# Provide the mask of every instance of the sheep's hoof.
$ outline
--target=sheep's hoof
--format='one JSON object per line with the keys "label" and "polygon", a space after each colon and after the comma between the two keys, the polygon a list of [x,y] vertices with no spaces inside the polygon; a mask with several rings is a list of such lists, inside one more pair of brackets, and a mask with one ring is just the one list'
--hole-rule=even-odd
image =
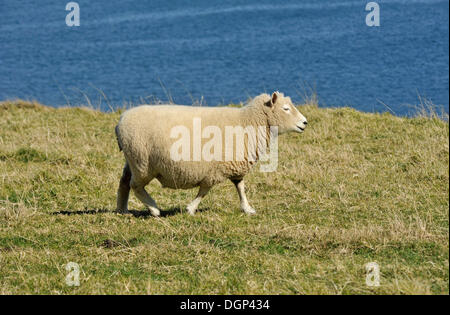
{"label": "sheep's hoof", "polygon": [[160,210],[156,208],[152,207],[148,209],[151,211],[149,212],[153,215],[151,216],[158,217],[160,216]]}
{"label": "sheep's hoof", "polygon": [[249,215],[254,215],[256,214],[256,210],[254,208],[250,207],[243,209],[244,212]]}
{"label": "sheep's hoof", "polygon": [[194,216],[196,211],[195,209],[190,209],[188,206],[187,210],[188,214],[192,216]]}

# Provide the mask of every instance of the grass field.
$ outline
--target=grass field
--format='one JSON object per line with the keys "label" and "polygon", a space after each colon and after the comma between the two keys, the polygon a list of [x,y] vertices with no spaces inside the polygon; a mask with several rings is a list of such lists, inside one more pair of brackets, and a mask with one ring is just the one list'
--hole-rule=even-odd
{"label": "grass field", "polygon": [[[362,294],[449,294],[449,123],[434,117],[401,118],[386,114],[362,113],[349,108],[327,109],[307,105],[299,109],[308,119],[309,125],[305,133],[280,136],[278,172],[271,173],[252,172],[246,179],[249,201],[258,212],[257,216],[248,216],[240,212],[237,194],[230,181],[213,188],[194,217],[189,216],[184,209],[197,191],[162,189],[156,181],[147,187],[166,215],[159,218],[152,218],[132,194],[130,205],[134,215],[114,214],[116,191],[124,160],[117,147],[114,131],[120,113],[105,113],[90,109],[74,108],[53,109],[36,104],[17,101],[0,104],[0,294]],[[381,267],[380,287],[367,287],[365,264],[375,261]],[[74,261],[81,267],[80,286],[66,286],[66,265]]]}

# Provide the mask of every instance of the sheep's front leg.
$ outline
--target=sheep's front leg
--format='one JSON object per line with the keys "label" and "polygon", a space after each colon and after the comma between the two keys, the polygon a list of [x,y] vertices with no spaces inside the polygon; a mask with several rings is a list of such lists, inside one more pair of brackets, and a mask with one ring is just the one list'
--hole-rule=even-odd
{"label": "sheep's front leg", "polygon": [[255,209],[250,206],[245,193],[245,188],[244,181],[245,180],[242,179],[238,180],[233,180],[231,181],[235,184],[240,200],[240,206],[242,210],[246,213],[251,215],[256,213]]}
{"label": "sheep's front leg", "polygon": [[209,187],[201,186],[197,195],[195,199],[187,206],[187,210],[190,215],[194,215],[200,203],[204,196],[208,193],[211,188],[212,187]]}

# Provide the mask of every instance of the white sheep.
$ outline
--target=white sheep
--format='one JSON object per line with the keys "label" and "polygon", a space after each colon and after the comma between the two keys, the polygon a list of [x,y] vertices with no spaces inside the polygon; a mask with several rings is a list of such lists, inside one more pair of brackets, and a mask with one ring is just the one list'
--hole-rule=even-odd
{"label": "white sheep", "polygon": [[[130,188],[134,191],[138,199],[145,204],[153,216],[159,216],[160,212],[156,203],[146,191],[144,187],[152,180],[156,178],[163,186],[175,189],[184,189],[199,187],[199,191],[196,197],[187,207],[188,212],[193,215],[202,199],[213,186],[228,179],[234,183],[239,195],[241,208],[245,213],[254,214],[255,210],[249,205],[244,189],[243,177],[248,173],[259,157],[258,153],[252,158],[247,152],[242,159],[238,159],[234,154],[232,159],[216,159],[208,161],[195,159],[189,151],[187,155],[191,160],[173,158],[174,131],[187,130],[191,133],[195,133],[192,121],[201,120],[202,126],[210,126],[212,131],[224,131],[229,126],[237,126],[258,128],[262,126],[268,130],[275,125],[278,129],[278,134],[291,131],[301,132],[305,129],[307,122],[306,118],[293,106],[291,99],[278,92],[274,92],[271,96],[267,94],[262,94],[253,99],[249,104],[241,108],[221,107],[199,107],[174,105],[140,106],[130,109],[123,113],[117,126],[116,131],[119,147],[124,153],[126,161],[118,190],[117,211],[126,213]],[[185,148],[195,150],[196,144],[189,144]],[[245,143],[245,149],[249,148],[248,134]],[[191,140],[188,134],[187,141]],[[267,133],[269,139],[271,134]]]}

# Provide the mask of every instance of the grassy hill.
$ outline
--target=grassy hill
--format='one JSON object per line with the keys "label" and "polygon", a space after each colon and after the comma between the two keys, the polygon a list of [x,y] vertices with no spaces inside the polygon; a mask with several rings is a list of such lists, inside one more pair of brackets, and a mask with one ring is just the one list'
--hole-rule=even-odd
{"label": "grassy hill", "polygon": [[[166,215],[160,218],[150,217],[140,202],[131,194],[130,208],[135,210],[132,215],[114,214],[116,191],[124,159],[117,146],[113,130],[121,113],[107,113],[85,108],[52,108],[33,103],[17,101],[0,103],[0,294],[18,293],[81,294],[101,293],[178,294],[449,294],[449,124],[435,117],[400,118],[387,114],[367,114],[349,108],[329,109],[301,105],[301,112],[308,118],[309,126],[304,134],[287,134],[280,137],[278,172],[271,173],[252,172],[247,179],[248,198],[259,214],[248,216],[240,212],[238,198],[233,184],[225,183],[213,188],[194,217],[189,216],[184,209],[197,191],[162,189],[156,180],[147,187]],[[381,271],[381,286],[367,287],[365,263],[377,262]],[[81,268],[80,287],[66,286],[66,265],[75,261]]]}

